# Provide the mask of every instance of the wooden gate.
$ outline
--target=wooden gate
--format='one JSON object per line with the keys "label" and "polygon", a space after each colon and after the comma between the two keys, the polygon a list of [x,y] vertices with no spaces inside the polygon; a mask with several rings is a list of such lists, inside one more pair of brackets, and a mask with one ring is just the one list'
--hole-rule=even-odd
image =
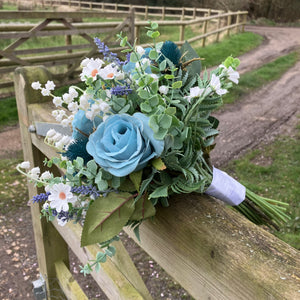
{"label": "wooden gate", "polygon": [[[192,194],[190,195],[179,195],[170,199],[170,208],[159,208],[154,221],[146,221],[141,226],[141,247],[196,299],[247,299],[251,300],[276,299],[300,299],[300,257],[299,252],[261,228],[253,224],[231,209],[208,197]],[[41,274],[46,281],[48,299],[54,299],[58,288],[62,290],[68,299],[87,299],[69,270],[68,245],[84,264],[95,255],[99,249],[96,245],[80,248],[79,241],[81,226],[69,223],[63,227],[58,226],[56,221],[48,224],[44,218],[40,219],[40,208],[37,203],[31,206],[38,261]],[[43,138],[28,129],[30,125],[34,125],[36,121],[53,122],[50,112],[53,108],[50,99],[45,98],[41,99],[40,93],[31,88],[31,82],[36,81],[45,82],[53,79],[48,71],[43,67],[22,67],[15,70],[15,87],[24,155],[24,159],[30,161],[31,165],[38,166],[43,170],[44,156],[51,157],[57,154],[43,142]],[[121,242],[116,242],[117,255],[105,263],[99,273],[91,274],[109,299],[152,299],[150,294]],[[31,198],[39,191],[29,183],[29,197]],[[127,228],[127,233],[134,238],[134,234]],[[54,284],[51,278],[57,278]]]}

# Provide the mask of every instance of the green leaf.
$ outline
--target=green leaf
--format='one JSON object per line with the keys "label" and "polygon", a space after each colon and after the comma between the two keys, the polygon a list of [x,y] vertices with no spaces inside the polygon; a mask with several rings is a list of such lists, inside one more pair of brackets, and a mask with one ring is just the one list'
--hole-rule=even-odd
{"label": "green leaf", "polygon": [[173,89],[178,89],[182,87],[182,81],[177,81],[173,83],[172,86]]}
{"label": "green leaf", "polygon": [[149,58],[153,60],[156,60],[158,56],[158,52],[157,54],[156,50],[151,50],[149,53]]}
{"label": "green leaf", "polygon": [[156,212],[155,208],[150,200],[144,195],[135,203],[135,209],[133,213],[130,218],[130,220],[137,221],[148,218],[154,216]]}
{"label": "green leaf", "polygon": [[158,140],[163,140],[168,131],[168,129],[165,129],[161,128],[156,132],[154,134],[154,138]]}
{"label": "green leaf", "polygon": [[169,115],[174,115],[176,112],[176,107],[168,107],[167,109],[166,107],[165,113]]}
{"label": "green leaf", "polygon": [[[190,61],[191,60],[195,58],[199,58],[198,54],[197,53],[191,46],[188,42],[185,42],[182,46],[180,50],[182,54],[186,54],[184,56],[184,62]],[[200,75],[201,69],[201,61],[199,60],[197,60],[192,62],[186,66],[187,71],[189,74],[189,78],[194,78],[197,74]]]}
{"label": "green leaf", "polygon": [[172,117],[166,114],[165,114],[163,115],[162,116],[162,117],[159,123],[160,127],[164,128],[165,129],[169,129],[172,123]]}
{"label": "green leaf", "polygon": [[168,187],[170,186],[166,185],[168,186],[161,186],[155,189],[154,192],[152,192],[149,196],[150,199],[153,198],[168,197]]}
{"label": "green leaf", "polygon": [[154,30],[158,28],[158,23],[154,22],[151,23],[151,28]]}
{"label": "green leaf", "polygon": [[146,34],[148,37],[152,37],[153,31],[152,30],[148,30]]}
{"label": "green leaf", "polygon": [[87,164],[87,168],[89,172],[95,176],[97,172],[98,167],[95,161],[94,160],[90,160]]}
{"label": "green leaf", "polygon": [[148,91],[144,90],[140,90],[138,93],[139,96],[143,99],[149,99],[149,98],[151,95]]}
{"label": "green leaf", "polygon": [[168,80],[175,78],[173,77],[175,76],[171,74],[168,74],[164,75],[164,78]]}
{"label": "green leaf", "polygon": [[130,179],[126,178],[127,179],[123,180],[119,188],[118,189],[119,191],[128,192],[136,192],[136,189],[133,183]]}
{"label": "green leaf", "polygon": [[130,58],[130,62],[136,63],[136,61],[137,63],[139,59],[139,55],[138,54],[133,52],[132,54],[131,52]]}
{"label": "green leaf", "polygon": [[166,165],[164,163],[161,158],[156,158],[151,161],[151,162],[154,168],[158,169],[157,170],[161,171],[166,169]]}
{"label": "green leaf", "polygon": [[125,47],[128,39],[126,35],[121,41],[120,44],[121,47]]}
{"label": "green leaf", "polygon": [[156,31],[152,33],[151,36],[153,39],[158,38],[160,36],[160,32],[158,31]]}
{"label": "green leaf", "polygon": [[166,60],[163,60],[159,65],[159,69],[160,71],[164,71],[166,68],[167,63]]}
{"label": "green leaf", "polygon": [[143,170],[141,170],[139,171],[133,172],[129,174],[129,177],[130,179],[133,183],[136,189],[137,192],[138,190],[138,193],[140,189],[140,185],[142,180],[142,176]]}
{"label": "green leaf", "polygon": [[153,109],[149,104],[144,102],[145,103],[141,103],[140,107],[142,112],[146,113],[150,113]]}
{"label": "green leaf", "polygon": [[119,193],[115,193],[111,192],[105,197],[98,197],[90,206],[87,212],[82,232],[81,241],[81,245],[82,247],[93,244],[98,243],[104,242],[112,238],[119,233],[128,221],[134,210],[134,198],[131,194],[123,192]]}

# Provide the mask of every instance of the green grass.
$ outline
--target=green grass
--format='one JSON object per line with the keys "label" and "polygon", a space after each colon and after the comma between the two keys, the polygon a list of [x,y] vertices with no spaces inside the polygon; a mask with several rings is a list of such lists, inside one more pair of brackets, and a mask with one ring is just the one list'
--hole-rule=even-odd
{"label": "green grass", "polygon": [[24,207],[24,201],[27,201],[28,197],[27,186],[27,179],[16,170],[16,165],[22,161],[22,151],[14,154],[16,157],[9,159],[0,159],[0,210],[3,214],[14,211],[17,207]]}
{"label": "green grass", "polygon": [[237,57],[259,46],[263,42],[263,37],[259,35],[249,32],[243,32],[245,33],[236,34],[224,39],[221,43],[216,43],[209,45],[204,48],[197,48],[196,50],[199,56],[205,59],[202,63],[204,67],[209,67],[218,65],[225,59],[229,56]]}
{"label": "green grass", "polygon": [[255,90],[260,88],[264,85],[280,78],[282,75],[284,73],[296,63],[299,58],[299,53],[295,52],[290,53],[290,54],[280,57],[273,61],[264,65],[256,70],[243,74],[240,79],[238,85],[234,85],[228,94],[223,97],[224,104],[232,103]]}
{"label": "green grass", "polygon": [[17,111],[16,102],[15,98],[7,98],[9,99],[0,100],[0,131],[3,126],[15,125],[18,121],[18,115]]}
{"label": "green grass", "polygon": [[300,249],[300,196],[300,126],[298,126],[296,134],[294,137],[283,136],[278,138],[275,142],[267,146],[261,150],[255,150],[249,153],[242,158],[231,162],[225,169],[231,175],[235,174],[238,180],[254,192],[269,198],[273,198],[290,204],[289,213],[291,220],[287,224],[282,226],[281,232],[272,232],[277,236],[294,247]]}

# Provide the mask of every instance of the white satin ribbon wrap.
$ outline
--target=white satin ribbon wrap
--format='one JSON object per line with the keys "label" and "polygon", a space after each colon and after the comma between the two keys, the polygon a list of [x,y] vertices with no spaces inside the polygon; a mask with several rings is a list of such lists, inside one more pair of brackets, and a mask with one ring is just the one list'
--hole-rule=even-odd
{"label": "white satin ribbon wrap", "polygon": [[213,179],[211,184],[205,192],[205,193],[218,199],[232,206],[239,205],[245,198],[246,192],[246,188],[241,184],[233,178],[226,173],[214,167],[213,168]]}

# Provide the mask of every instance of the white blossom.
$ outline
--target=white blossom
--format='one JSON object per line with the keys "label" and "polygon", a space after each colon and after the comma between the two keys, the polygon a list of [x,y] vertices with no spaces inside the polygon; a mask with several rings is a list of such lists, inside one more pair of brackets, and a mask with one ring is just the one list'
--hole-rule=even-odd
{"label": "white blossom", "polygon": [[52,177],[50,172],[48,171],[46,171],[42,173],[40,177],[40,179],[45,180],[53,178]]}
{"label": "white blossom", "polygon": [[64,102],[67,104],[71,103],[72,102],[74,98],[68,93],[64,93],[62,97]]}
{"label": "white blossom", "polygon": [[32,168],[29,173],[30,177],[34,179],[38,179],[40,172],[40,168],[38,167],[34,167],[36,168]]}
{"label": "white blossom", "polygon": [[105,80],[108,80],[113,79],[119,76],[121,72],[119,72],[117,67],[111,64],[108,65],[99,71],[99,75]]}
{"label": "white blossom", "polygon": [[39,81],[35,81],[37,82],[32,82],[31,87],[36,90],[37,90],[41,89],[41,85]]}
{"label": "white blossom", "polygon": [[52,101],[53,101],[53,104],[57,107],[58,107],[62,106],[62,102],[63,102],[61,97],[54,97]]}
{"label": "white blossom", "polygon": [[73,99],[78,97],[78,93],[75,88],[71,87],[70,87],[68,92],[69,92],[70,95]]}
{"label": "white blossom", "polygon": [[51,93],[49,89],[45,88],[42,88],[41,93],[43,96],[50,96]]}
{"label": "white blossom", "polygon": [[69,207],[68,203],[75,203],[77,199],[77,198],[71,191],[71,186],[70,186],[66,184],[61,183],[57,184],[52,185],[54,186],[49,187],[48,192],[49,190],[50,194],[48,197],[48,201],[50,202],[50,207],[53,209],[57,209],[55,210],[59,213],[62,211],[68,211]]}
{"label": "white blossom", "polygon": [[82,61],[84,62],[84,64],[83,69],[80,75],[81,80],[85,82],[86,78],[92,77],[94,81],[95,80],[96,80],[101,68],[104,63],[101,59],[98,58],[94,59],[92,58],[87,61],[87,60]]}
{"label": "white blossom", "polygon": [[73,112],[77,112],[79,107],[77,102],[72,102],[68,104],[68,109]]}
{"label": "white blossom", "polygon": [[55,85],[53,81],[49,81],[49,79],[45,85],[45,88],[50,91],[55,89]]}
{"label": "white blossom", "polygon": [[25,161],[19,164],[20,168],[25,169],[29,169],[30,167],[30,162],[29,161]]}
{"label": "white blossom", "polygon": [[214,74],[213,73],[211,79],[210,84],[211,88],[219,95],[222,95],[227,93],[227,90],[226,89],[222,89],[221,86],[220,78]]}
{"label": "white blossom", "polygon": [[165,85],[161,85],[159,88],[159,92],[162,94],[166,94],[165,95],[168,93],[169,89],[169,87]]}
{"label": "white blossom", "polygon": [[71,123],[71,121],[67,118],[66,118],[62,120],[61,119],[60,124],[64,127],[68,127]]}
{"label": "white blossom", "polygon": [[205,89],[203,88],[199,88],[197,85],[196,87],[192,87],[190,90],[190,97],[192,98],[196,97],[200,97],[203,93]]}

